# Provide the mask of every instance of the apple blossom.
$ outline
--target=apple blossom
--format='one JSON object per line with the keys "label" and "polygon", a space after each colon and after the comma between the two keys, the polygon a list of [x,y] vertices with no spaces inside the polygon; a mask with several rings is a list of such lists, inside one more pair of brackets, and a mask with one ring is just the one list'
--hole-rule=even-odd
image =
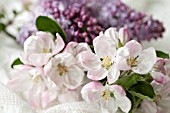
{"label": "apple blossom", "polygon": [[35,108],[44,108],[57,97],[57,92],[58,88],[55,84],[55,83],[51,81],[48,77],[45,77],[43,73],[43,69],[39,67],[40,68],[29,67],[31,66],[20,65],[17,69],[16,71],[15,78],[11,79],[13,80],[8,81],[8,84],[7,84],[10,89],[20,92],[27,92],[28,94],[28,100],[31,106]]}
{"label": "apple blossom", "polygon": [[84,68],[88,71],[87,76],[89,79],[94,80],[101,80],[107,77],[108,83],[111,84],[115,82],[118,78],[120,74],[120,72],[117,67],[115,62],[116,48],[115,44],[114,44],[111,42],[104,40],[107,38],[103,35],[101,36],[96,37],[93,41],[93,43],[95,54],[91,51],[84,51],[80,53],[81,57],[81,62]]}
{"label": "apple blossom", "polygon": [[54,40],[53,42],[52,35],[51,37],[48,33],[44,32],[37,32],[35,36],[31,36],[25,41],[24,46],[24,53],[20,55],[20,60],[25,64],[36,66],[41,66],[47,63],[52,56],[58,53],[63,49],[65,45],[63,40],[59,34],[56,34],[57,39],[56,37],[55,43]]}
{"label": "apple blossom", "polygon": [[159,83],[163,84],[169,81],[170,81],[170,72],[169,74],[170,70],[170,60],[168,59],[158,58],[158,59],[153,69],[150,73],[154,80]]}
{"label": "apple blossom", "polygon": [[143,50],[142,51],[142,47],[141,44],[134,40],[132,40],[128,42],[124,46],[118,49],[116,58],[117,64],[120,70],[131,70],[135,72],[136,73],[141,74],[145,74],[149,73],[152,69],[154,65],[156,62],[157,58],[156,53],[154,48],[151,48],[153,47]]}
{"label": "apple blossom", "polygon": [[62,85],[65,85],[67,88],[74,89],[81,85],[83,82],[84,78],[84,74],[85,74],[83,70],[78,66],[74,63],[76,63],[75,60],[74,56],[72,54],[68,53],[64,52],[66,53],[61,53],[52,58],[51,59],[45,67],[44,67],[46,75],[50,77],[52,81],[53,80],[59,87],[62,87]]}
{"label": "apple blossom", "polygon": [[129,112],[131,108],[131,104],[130,100],[126,97],[126,94],[124,90],[121,86],[117,85],[113,85],[109,86],[110,85],[104,86],[97,82],[90,82],[83,87],[81,91],[82,96],[85,101],[91,104],[95,104],[97,103],[101,109],[102,113],[116,113],[119,107],[123,112],[127,113]]}
{"label": "apple blossom", "polygon": [[153,80],[152,85],[155,91],[157,96],[154,101],[152,101],[144,100],[141,104],[141,111],[144,111],[141,113],[169,113],[170,111],[169,105],[170,101],[170,89],[169,85],[170,87],[170,82],[168,82],[164,84],[160,84],[154,81]]}

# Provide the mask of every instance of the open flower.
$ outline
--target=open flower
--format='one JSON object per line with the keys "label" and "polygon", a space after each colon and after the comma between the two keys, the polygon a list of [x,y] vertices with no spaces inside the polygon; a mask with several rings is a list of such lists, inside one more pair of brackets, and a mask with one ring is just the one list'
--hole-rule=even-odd
{"label": "open flower", "polygon": [[28,94],[28,100],[31,106],[35,108],[44,108],[57,97],[57,92],[58,88],[55,84],[55,83],[51,81],[48,77],[45,77],[43,73],[43,69],[41,68],[35,68],[23,65],[21,65],[17,70],[17,72],[15,74],[15,78],[14,78],[7,83],[9,84],[7,84],[10,89],[20,92],[27,92]]}
{"label": "open flower", "polygon": [[120,70],[131,70],[137,73],[142,74],[146,74],[150,71],[151,71],[153,67],[156,62],[157,58],[156,53],[154,48],[149,48],[142,51],[142,47],[141,44],[134,40],[127,42],[124,47],[119,48],[117,52],[117,59],[116,57],[117,64]]}
{"label": "open flower", "polygon": [[97,82],[90,82],[83,87],[81,91],[83,99],[87,102],[93,104],[97,103],[101,108],[102,112],[103,113],[116,113],[119,107],[123,112],[128,113],[131,108],[131,104],[130,100],[126,97],[126,94],[124,90],[121,86],[118,85],[104,86],[101,84]]}
{"label": "open flower", "polygon": [[53,80],[59,87],[62,87],[64,84],[67,88],[74,89],[81,85],[83,81],[84,77],[84,72],[79,66],[75,65],[75,58],[69,53],[62,53],[57,55],[49,61],[47,65],[44,66],[46,75],[50,77],[52,81]]}
{"label": "open flower", "polygon": [[153,80],[152,85],[157,96],[157,99],[156,97],[154,102],[145,100],[141,103],[141,111],[144,111],[141,113],[169,113],[170,111],[169,105],[170,101],[170,89],[169,85],[170,87],[170,82],[168,82],[164,84],[160,84],[154,81]]}
{"label": "open flower", "polygon": [[41,66],[45,64],[49,61],[49,58],[58,53],[63,49],[65,45],[63,40],[58,33],[57,35],[56,33],[57,39],[56,37],[55,43],[52,39],[52,35],[51,37],[48,33],[44,32],[37,32],[35,36],[31,36],[25,41],[24,46],[24,52],[20,57],[21,61],[25,64],[36,66]]}
{"label": "open flower", "polygon": [[87,71],[88,69],[87,77],[92,80],[103,80],[106,76],[109,83],[110,84],[114,83],[118,78],[120,74],[120,72],[117,67],[115,62],[116,48],[115,44],[110,41],[106,40],[104,40],[108,38],[104,35],[99,35],[101,36],[96,37],[93,41],[94,50],[96,54],[90,51],[85,51],[81,53],[81,62],[83,66]]}
{"label": "open flower", "polygon": [[169,81],[170,81],[170,60],[169,59],[165,59],[159,58],[158,59],[155,65],[154,66],[153,70],[150,72],[151,75],[156,82],[163,84]]}

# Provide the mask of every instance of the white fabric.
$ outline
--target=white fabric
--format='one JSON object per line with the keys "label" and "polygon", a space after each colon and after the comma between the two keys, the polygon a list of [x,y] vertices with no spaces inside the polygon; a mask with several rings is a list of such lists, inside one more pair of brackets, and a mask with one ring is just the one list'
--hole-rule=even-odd
{"label": "white fabric", "polygon": [[20,98],[13,92],[11,91],[5,86],[1,83],[0,84],[0,113],[99,113],[101,112],[97,110],[95,106],[87,104],[87,103],[82,101],[82,102],[67,103],[65,104],[57,105],[53,107],[46,109],[48,110],[43,110],[35,111],[25,102]]}

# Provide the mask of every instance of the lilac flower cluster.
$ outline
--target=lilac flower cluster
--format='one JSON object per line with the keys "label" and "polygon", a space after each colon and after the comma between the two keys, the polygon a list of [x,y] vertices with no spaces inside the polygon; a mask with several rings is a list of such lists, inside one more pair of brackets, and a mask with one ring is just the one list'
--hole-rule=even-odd
{"label": "lilac flower cluster", "polygon": [[63,6],[66,5],[62,0],[62,2],[59,0],[47,0],[42,4],[44,7],[44,12],[46,12],[48,16],[48,14],[49,14],[60,24],[67,34],[68,38],[67,40],[68,42],[72,41],[81,42],[85,42],[89,44],[91,44],[92,40],[98,35],[100,31],[104,30],[103,26],[99,23],[98,19],[93,16],[92,15],[89,8],[84,4],[79,4],[78,2],[70,3],[67,1],[67,6]]}
{"label": "lilac flower cluster", "polygon": [[162,34],[165,30],[162,23],[160,21],[156,20],[153,19],[152,16],[147,15],[141,12],[137,12],[129,7],[120,1],[118,0],[117,1],[112,7],[112,9],[114,8],[116,10],[112,10],[111,10],[110,14],[111,13],[112,18],[109,24],[111,24],[108,26],[113,26],[119,29],[122,27],[126,27],[129,31],[130,39],[134,39],[139,41],[146,40],[156,39],[163,36],[162,35]]}
{"label": "lilac flower cluster", "polygon": [[149,15],[147,15],[141,12],[138,12],[130,8],[130,7],[123,3],[119,0],[108,0],[106,3],[105,0],[92,0],[94,1],[86,0],[42,0],[44,1],[40,1],[40,9],[42,10],[41,15],[44,14],[43,15],[51,17],[57,21],[61,26],[63,28],[67,35],[67,41],[85,42],[89,44],[92,44],[92,39],[93,41],[94,37],[98,36],[100,31],[102,31],[110,27],[116,27],[118,31],[121,27],[123,27],[127,28],[129,32],[129,35],[130,39],[134,39],[140,42],[144,40],[147,40],[156,39],[163,36],[162,35],[165,30],[162,23],[160,21],[153,19],[153,17]]}

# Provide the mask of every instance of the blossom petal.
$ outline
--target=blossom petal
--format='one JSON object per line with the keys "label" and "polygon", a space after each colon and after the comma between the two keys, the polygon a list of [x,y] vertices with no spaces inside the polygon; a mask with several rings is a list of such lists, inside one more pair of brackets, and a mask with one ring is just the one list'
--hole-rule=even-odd
{"label": "blossom petal", "polygon": [[86,70],[92,70],[90,71],[94,70],[98,70],[100,68],[101,64],[101,62],[99,58],[93,53],[88,51],[83,51],[85,52],[81,52],[80,55],[81,56],[80,59],[81,57],[80,61],[83,66]]}
{"label": "blossom petal", "polygon": [[112,27],[110,28],[109,28],[105,31],[104,35],[108,38],[110,38],[112,42],[111,43],[119,44],[118,43],[118,34],[116,30],[116,28]]}
{"label": "blossom petal", "polygon": [[55,54],[59,53],[63,48],[64,48],[65,44],[61,36],[57,33],[56,36],[57,37],[55,41],[54,46],[52,53]]}
{"label": "blossom petal", "polygon": [[126,28],[120,28],[119,33],[119,37],[120,41],[123,45],[129,40],[129,36],[128,31]]}
{"label": "blossom petal", "polygon": [[100,99],[100,92],[103,86],[101,86],[103,85],[97,82],[91,82],[87,84],[82,88],[81,93],[84,100],[89,103],[95,103],[99,101]]}
{"label": "blossom petal", "polygon": [[71,65],[73,66],[68,67],[68,74],[67,75],[63,75],[64,83],[65,86],[70,89],[74,89],[80,86],[80,84],[81,86],[84,78],[84,74],[85,75],[83,70],[78,67],[74,65],[75,66]]}
{"label": "blossom petal", "polygon": [[109,71],[107,76],[107,80],[109,84],[111,84],[115,82],[117,80],[118,80],[120,73],[119,69],[115,66],[117,65],[114,65],[110,67],[108,71]]}
{"label": "blossom petal", "polygon": [[108,74],[108,71],[104,68],[101,67],[99,70],[89,71],[88,70],[87,76],[89,79],[94,80],[101,80],[105,78]]}
{"label": "blossom petal", "polygon": [[157,60],[157,58],[156,53],[154,48],[149,48],[147,49],[142,51],[140,55],[138,56],[137,61],[138,62],[136,67],[132,67],[132,70],[137,73],[142,74],[146,74],[150,71],[151,71],[153,67]]}
{"label": "blossom petal", "polygon": [[139,55],[142,50],[142,47],[140,43],[134,40],[130,40],[132,41],[127,42],[124,47],[127,47],[128,48],[130,57],[134,57],[135,58]]}
{"label": "blossom petal", "polygon": [[100,38],[104,36],[99,36],[97,37],[93,40],[93,42],[94,50],[97,56],[101,58],[105,57],[106,56],[112,57],[113,55],[113,58],[116,52],[116,45],[109,41],[104,40],[100,40],[102,39]]}

